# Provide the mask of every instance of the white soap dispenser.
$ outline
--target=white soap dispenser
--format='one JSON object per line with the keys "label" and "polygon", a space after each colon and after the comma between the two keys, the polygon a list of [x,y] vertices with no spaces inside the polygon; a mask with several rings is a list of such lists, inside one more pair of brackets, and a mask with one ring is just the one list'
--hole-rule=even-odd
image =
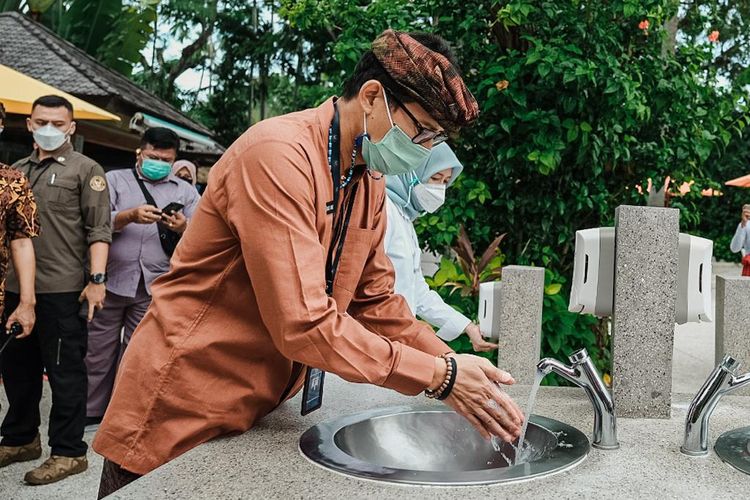
{"label": "white soap dispenser", "polygon": [[493,341],[497,342],[499,338],[501,307],[502,296],[501,292],[502,288],[502,282],[497,281],[495,282],[487,282],[479,284],[479,308],[478,312],[479,326],[485,337]]}
{"label": "white soap dispenser", "polygon": [[712,258],[713,242],[707,239],[682,233],[679,234],[679,250],[676,315],[675,322],[681,324],[691,322],[712,321],[713,312],[712,289]]}
{"label": "white soap dispenser", "polygon": [[615,229],[611,227],[604,227],[576,231],[574,272],[569,307],[569,312],[588,313],[601,317],[611,316],[613,308],[614,281]]}

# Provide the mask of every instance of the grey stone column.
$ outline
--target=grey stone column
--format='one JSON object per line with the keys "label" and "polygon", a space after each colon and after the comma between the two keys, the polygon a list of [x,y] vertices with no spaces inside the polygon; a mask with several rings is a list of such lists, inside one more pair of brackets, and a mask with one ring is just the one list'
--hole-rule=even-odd
{"label": "grey stone column", "polygon": [[[734,276],[716,276],[716,341],[715,358],[717,366],[721,361],[725,353],[744,363],[742,373],[750,369],[750,277]],[[750,388],[745,388],[731,393],[741,395],[750,396]]]}
{"label": "grey stone column", "polygon": [[679,237],[679,211],[675,209],[631,206],[620,206],[616,210],[615,288],[614,299],[612,349],[613,367],[613,393],[617,416],[640,418],[671,418],[672,366],[677,288]]}
{"label": "grey stone column", "polygon": [[498,367],[513,374],[517,384],[530,385],[534,382],[535,368],[540,358],[542,313],[544,290],[544,268],[523,266],[505,266],[502,270],[502,285],[500,290],[499,338]]}

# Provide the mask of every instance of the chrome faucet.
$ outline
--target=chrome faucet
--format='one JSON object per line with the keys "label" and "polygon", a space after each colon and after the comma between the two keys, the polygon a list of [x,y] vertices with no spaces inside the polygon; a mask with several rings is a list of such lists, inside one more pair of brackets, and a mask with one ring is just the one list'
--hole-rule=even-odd
{"label": "chrome faucet", "polygon": [[594,408],[594,426],[592,447],[606,450],[619,448],[616,433],[616,418],[614,410],[614,403],[600,375],[585,349],[581,349],[569,356],[571,366],[567,366],[555,359],[551,358],[541,359],[536,368],[546,375],[551,372],[555,373],[584,389]]}
{"label": "chrome faucet", "polygon": [[722,361],[711,373],[690,404],[686,418],[685,427],[684,442],[680,449],[683,454],[694,456],[703,456],[708,454],[708,442],[709,420],[719,400],[726,394],[734,390],[750,384],[750,372],[740,376],[736,374],[741,363],[729,355],[725,355]]}

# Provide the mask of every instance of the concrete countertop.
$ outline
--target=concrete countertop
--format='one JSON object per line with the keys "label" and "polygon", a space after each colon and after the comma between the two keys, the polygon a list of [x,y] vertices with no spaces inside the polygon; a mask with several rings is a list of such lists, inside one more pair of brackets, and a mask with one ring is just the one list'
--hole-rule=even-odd
{"label": "concrete countertop", "polygon": [[[314,465],[302,456],[298,448],[298,439],[306,429],[322,420],[379,407],[430,404],[424,397],[411,398],[373,386],[351,384],[329,374],[326,379],[326,388],[323,408],[305,417],[299,415],[299,395],[262,420],[255,428],[239,436],[218,439],[200,446],[125,487],[110,498],[136,499],[149,498],[314,498],[318,499],[391,498],[428,499],[503,498],[563,499],[572,498],[714,498],[724,495],[739,498],[746,496],[750,478],[725,464],[711,451],[708,457],[690,458],[679,453],[686,410],[692,395],[674,395],[670,420],[618,419],[618,437],[622,448],[614,451],[592,450],[582,463],[570,471],[531,481],[490,486],[453,487],[402,486],[347,477]],[[575,388],[543,388],[539,392],[534,413],[557,419],[577,427],[590,436],[593,423],[593,410],[582,390]],[[721,400],[711,419],[711,444],[722,432],[747,425],[750,412],[750,397],[728,396]],[[509,391],[522,406],[526,404],[528,387],[512,387]]]}

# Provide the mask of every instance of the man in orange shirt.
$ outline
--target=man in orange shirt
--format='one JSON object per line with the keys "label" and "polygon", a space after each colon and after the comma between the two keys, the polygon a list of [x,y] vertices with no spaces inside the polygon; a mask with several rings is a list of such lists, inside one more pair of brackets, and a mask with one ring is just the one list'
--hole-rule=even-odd
{"label": "man in orange shirt", "polygon": [[333,372],[349,381],[375,384],[413,396],[423,392],[442,399],[471,422],[488,439],[491,433],[509,441],[519,434],[523,416],[515,403],[495,385],[513,383],[512,377],[481,357],[452,354],[427,324],[415,320],[402,296],[393,294],[394,272],[383,247],[385,220],[383,175],[409,172],[426,159],[432,146],[477,117],[478,105],[461,78],[445,41],[434,35],[401,33],[388,30],[378,37],[359,62],[340,99],[330,99],[317,108],[269,119],[256,124],[235,142],[211,171],[209,185],[174,255],[170,272],[158,279],[152,287],[153,302],[134,335],[120,367],[113,397],[92,447],[106,458],[99,495],[104,496],[203,442],[223,434],[244,431],[299,390],[305,378],[307,391],[302,413],[314,410],[322,402],[322,370]]}

